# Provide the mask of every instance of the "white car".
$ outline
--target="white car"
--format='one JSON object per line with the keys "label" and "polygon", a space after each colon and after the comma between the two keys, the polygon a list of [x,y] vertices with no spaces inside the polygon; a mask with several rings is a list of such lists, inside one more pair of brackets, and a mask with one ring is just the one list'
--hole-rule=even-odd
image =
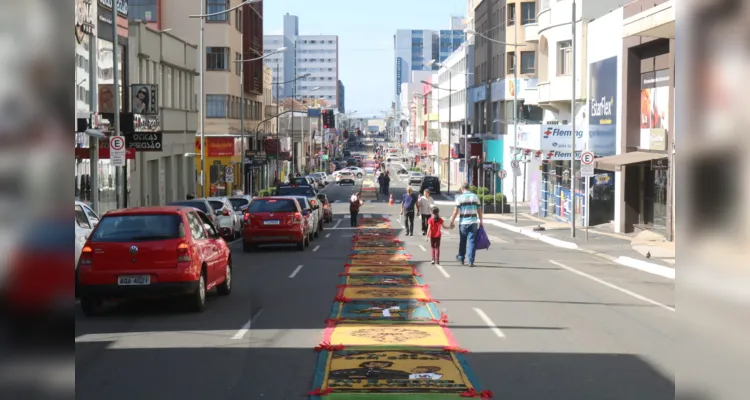
{"label": "white car", "polygon": [[241,234],[242,228],[241,219],[235,211],[230,200],[226,197],[210,197],[205,199],[209,202],[215,212],[218,230],[221,236],[226,239],[237,239]]}
{"label": "white car", "polygon": [[87,204],[79,201],[75,201],[75,265],[77,270],[77,268],[80,256],[84,245],[89,236],[100,220],[98,216]]}
{"label": "white car", "polygon": [[248,195],[235,195],[228,198],[232,206],[235,213],[240,220],[241,225],[244,220],[244,215],[249,205],[252,200],[252,196]]}
{"label": "white car", "polygon": [[337,182],[340,187],[343,183],[350,183],[351,185],[355,185],[356,183],[354,174],[350,171],[341,171],[339,175],[337,177]]}
{"label": "white car", "polygon": [[350,172],[358,178],[362,178],[365,174],[365,170],[361,168],[357,167],[348,167],[343,170],[345,170]]}

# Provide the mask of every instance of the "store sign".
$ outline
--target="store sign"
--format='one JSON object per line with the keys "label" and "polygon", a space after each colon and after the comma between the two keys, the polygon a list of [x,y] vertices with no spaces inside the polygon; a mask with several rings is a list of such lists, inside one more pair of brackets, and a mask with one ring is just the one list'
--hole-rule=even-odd
{"label": "store sign", "polygon": [[[539,150],[546,151],[558,151],[563,150],[568,152],[572,150],[573,142],[573,131],[571,125],[541,125],[542,132],[541,143]],[[575,150],[580,151],[585,148],[584,131],[576,128],[575,137],[576,137]]]}
{"label": "store sign", "polygon": [[509,129],[516,129],[517,134],[516,143],[517,148],[525,149],[540,150],[541,148],[541,125],[535,124],[537,125],[520,125],[516,128],[511,126]]}
{"label": "store sign", "polygon": [[644,150],[661,151],[666,151],[667,147],[667,138],[669,133],[668,114],[671,109],[669,99],[669,93],[671,85],[669,71],[665,69],[653,72],[642,74],[641,93],[640,142],[640,148]]}
{"label": "store sign", "polygon": [[95,35],[96,27],[94,14],[97,7],[93,7],[90,0],[76,0],[76,10],[75,35],[78,43],[81,43],[86,35]]}
{"label": "store sign", "polygon": [[141,133],[137,132],[125,135],[126,143],[126,147],[134,149],[137,151],[163,151],[163,136],[162,132],[145,132]]}
{"label": "store sign", "polygon": [[111,9],[113,9],[113,1],[118,14],[122,15],[127,17],[128,13],[128,0],[99,0],[99,4],[104,7]]}
{"label": "store sign", "polygon": [[588,148],[595,152],[597,156],[608,156],[616,154],[617,90],[617,67],[618,59],[616,56],[590,64],[589,107],[589,117],[588,121],[589,133],[589,139]]}
{"label": "store sign", "polygon": [[158,85],[154,84],[131,84],[131,109],[133,113],[144,115],[159,115],[158,100]]}

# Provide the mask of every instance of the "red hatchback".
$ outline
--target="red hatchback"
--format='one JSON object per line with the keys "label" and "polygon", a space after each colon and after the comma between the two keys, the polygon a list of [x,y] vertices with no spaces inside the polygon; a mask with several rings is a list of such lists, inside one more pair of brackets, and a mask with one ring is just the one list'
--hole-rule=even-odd
{"label": "red hatchback", "polygon": [[231,292],[232,274],[231,252],[225,241],[220,238],[216,228],[208,217],[201,211],[191,207],[175,206],[133,208],[111,211],[104,215],[84,245],[79,263],[78,278],[81,308],[86,315],[97,314],[103,300],[110,298],[123,298],[162,295],[184,295],[192,311],[199,312],[205,310],[206,292],[217,286],[219,295],[227,295]]}
{"label": "red hatchback", "polygon": [[283,197],[263,197],[253,199],[244,217],[245,221],[243,228],[243,250],[247,252],[252,251],[257,245],[266,244],[275,244],[292,243],[296,244],[298,250],[303,251],[309,243],[307,236],[307,218],[303,218],[303,210],[295,198]]}

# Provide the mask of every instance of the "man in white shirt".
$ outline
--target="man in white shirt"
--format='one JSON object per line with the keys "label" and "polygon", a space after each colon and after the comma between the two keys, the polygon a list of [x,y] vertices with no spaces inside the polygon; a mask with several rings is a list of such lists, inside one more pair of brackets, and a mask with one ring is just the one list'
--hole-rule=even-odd
{"label": "man in white shirt", "polygon": [[429,189],[425,189],[422,196],[419,199],[417,205],[417,210],[421,215],[422,231],[422,235],[425,236],[427,232],[427,223],[431,215],[431,211],[434,204],[434,198],[431,197]]}

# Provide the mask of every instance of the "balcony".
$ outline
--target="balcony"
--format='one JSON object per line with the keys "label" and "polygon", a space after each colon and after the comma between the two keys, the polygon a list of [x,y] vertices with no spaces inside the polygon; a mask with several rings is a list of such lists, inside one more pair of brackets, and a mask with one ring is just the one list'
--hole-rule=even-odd
{"label": "balcony", "polygon": [[524,26],[524,33],[525,41],[531,43],[539,43],[538,23],[530,23],[525,25]]}
{"label": "balcony", "polygon": [[[572,96],[572,77],[569,75],[553,76],[548,82],[539,82],[537,86],[537,101],[539,106],[551,109],[561,109],[569,107]],[[579,99],[581,96],[581,87],[576,88]],[[580,83],[580,77],[577,77],[579,81]]]}
{"label": "balcony", "polygon": [[622,37],[639,36],[675,39],[675,9],[672,0],[667,2],[659,4],[623,20]]}
{"label": "balcony", "polygon": [[528,87],[525,91],[524,105],[538,105],[539,101],[539,92],[538,85],[537,87],[529,88]]}

